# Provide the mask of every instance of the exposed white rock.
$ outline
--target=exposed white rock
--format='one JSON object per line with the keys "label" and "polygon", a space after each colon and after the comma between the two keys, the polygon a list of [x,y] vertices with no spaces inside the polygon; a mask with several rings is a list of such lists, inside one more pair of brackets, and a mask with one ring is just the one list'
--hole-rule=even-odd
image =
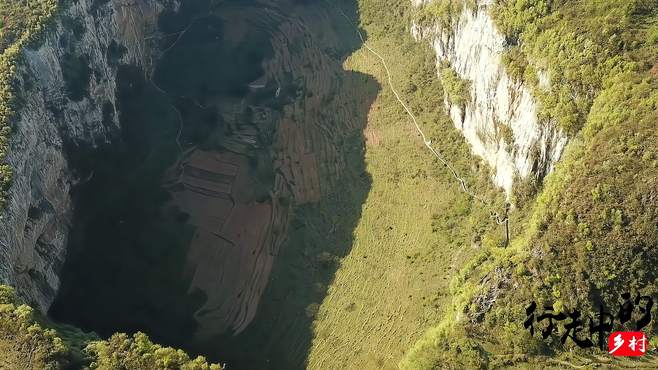
{"label": "exposed white rock", "polygon": [[538,80],[538,84],[541,89],[545,91],[549,90],[551,85],[550,80],[550,76],[548,71],[538,70],[537,74]]}
{"label": "exposed white rock", "polygon": [[[477,9],[464,8],[458,18],[454,19],[450,29],[441,28],[438,22],[430,27],[412,24],[412,34],[418,40],[430,40],[436,52],[437,64],[447,60],[459,76],[471,82],[470,101],[461,108],[446,99],[445,104],[456,127],[462,131],[474,153],[482,157],[495,171],[494,182],[510,194],[516,177],[526,178],[532,175],[541,179],[552,170],[555,163],[559,158],[567,142],[567,136],[552,122],[539,121],[537,115],[538,108],[529,89],[522,83],[510,79],[502,62],[502,56],[507,46],[504,36],[496,29],[487,9],[492,1],[478,1]],[[513,142],[506,142],[498,125],[507,125],[513,133]],[[412,0],[414,5],[421,6],[432,1],[424,0]],[[540,80],[543,85],[549,84],[549,76],[543,75]]]}
{"label": "exposed white rock", "polygon": [[[146,33],[152,31],[157,15],[164,7],[156,0],[142,0],[138,2],[112,1],[99,5],[98,1],[78,0],[73,2],[59,15],[56,24],[43,35],[43,39],[35,49],[25,49],[18,65],[16,97],[20,104],[12,124],[12,133],[7,161],[13,169],[13,181],[8,193],[7,206],[2,212],[0,224],[0,282],[16,287],[20,295],[44,311],[50,306],[59,286],[58,273],[64,261],[72,206],[69,191],[76,179],[69,169],[63,146],[64,141],[92,145],[108,141],[118,130],[115,108],[116,73],[118,64],[138,64],[149,70],[150,57]],[[62,69],[67,55],[85,56],[92,71],[87,95],[80,101],[73,101],[67,96]],[[119,61],[113,61],[108,55],[108,46],[114,41],[126,49]],[[73,31],[71,20],[79,21],[84,29],[83,33]],[[110,104],[113,117],[103,119],[103,107]]]}

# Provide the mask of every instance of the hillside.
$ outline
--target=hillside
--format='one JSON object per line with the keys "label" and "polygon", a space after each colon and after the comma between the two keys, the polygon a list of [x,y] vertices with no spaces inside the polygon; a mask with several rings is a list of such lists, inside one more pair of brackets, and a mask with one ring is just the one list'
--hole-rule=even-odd
{"label": "hillside", "polygon": [[[394,158],[415,158],[402,166],[406,171],[430,157],[413,131],[412,124],[387,87],[377,100],[399,113],[371,113],[369,127],[387,127],[396,145],[386,148],[386,165],[376,163],[378,147],[367,148],[367,167],[373,175],[373,192],[366,201],[352,254],[343,260],[328,297],[320,307],[309,365],[313,368],[356,365],[366,368],[394,368],[399,358],[401,368],[476,368],[522,366],[562,367],[571,364],[608,364],[611,360],[596,350],[581,350],[573,343],[543,342],[523,329],[528,304],[552,305],[557,313],[581,310],[585,324],[602,303],[613,313],[622,302],[621,293],[655,297],[656,276],[653,270],[657,240],[655,205],[657,190],[655,116],[655,48],[656,6],[650,2],[581,2],[501,1],[486,9],[509,44],[502,59],[511,78],[527,86],[538,103],[538,119],[554,124],[567,134],[569,145],[554,170],[543,182],[541,177],[516,182],[512,190],[510,219],[512,239],[509,248],[501,248],[502,233],[480,212],[480,224],[460,221],[460,216],[478,220],[477,200],[466,199],[467,209],[456,214],[449,212],[457,203],[451,197],[466,197],[446,172],[427,177],[430,186],[411,176],[423,190],[408,190],[400,183],[381,180],[382,191],[374,191],[386,172],[396,170]],[[474,3],[436,1],[417,10],[406,2],[359,2],[360,24],[368,35],[367,44],[387,60],[393,81],[403,99],[418,116],[442,105],[442,94],[430,84],[432,59],[423,68],[416,58],[428,54],[424,48],[409,41],[410,25],[421,17],[428,23],[454,28],[464,13],[475,12]],[[458,141],[444,133],[453,131],[443,111],[421,123],[432,122],[426,130],[442,130],[444,135],[431,135],[435,147],[458,164],[470,155],[450,151]],[[347,66],[376,76],[384,86],[388,78],[378,57],[364,47],[347,60]],[[459,78],[439,71],[449,100],[459,99]],[[404,343],[418,334],[417,325],[432,327],[411,347]],[[399,151],[408,137],[414,138],[418,153]],[[433,283],[437,270],[452,278],[450,284]],[[421,229],[411,233],[400,219],[410,220]],[[453,235],[450,239],[432,239],[428,229],[442,236]],[[437,205],[441,214],[430,215],[425,209]],[[425,191],[445,180],[447,188]],[[390,238],[392,231],[402,229],[401,239]],[[458,171],[470,176],[474,170],[465,166]],[[635,366],[639,364],[616,360],[618,366]],[[656,329],[654,320],[645,330],[652,334]],[[425,308],[420,316],[408,306]],[[372,338],[367,334],[374,331],[386,333]],[[653,363],[656,359],[650,355],[642,363]],[[548,87],[539,80],[550,75]],[[399,208],[406,216],[394,217]],[[603,35],[599,27],[608,24]]]}
{"label": "hillside", "polygon": [[[0,210],[0,369],[486,369],[655,368],[658,364],[658,130],[658,3],[654,0],[306,0],[142,0],[0,1]],[[611,357],[607,352],[608,333],[641,329],[649,338],[647,355],[637,358]],[[548,311],[558,322],[554,331],[540,315]]]}
{"label": "hillside", "polygon": [[[403,364],[411,368],[424,368],[446,361],[470,361],[468,366],[493,367],[529,361],[560,365],[556,360],[561,358],[574,364],[610,363],[611,359],[592,349],[579,349],[571,340],[564,344],[532,338],[523,327],[527,307],[535,300],[539,306],[552,305],[556,312],[582,311],[584,323],[590,315],[595,318],[601,303],[615,314],[622,301],[621,293],[656,297],[655,270],[657,235],[655,207],[657,186],[655,113],[656,85],[655,65],[657,8],[652,2],[630,1],[625,3],[600,1],[567,2],[511,1],[500,2],[491,8],[491,15],[511,45],[504,59],[511,74],[530,86],[541,107],[540,117],[554,122],[568,133],[570,143],[555,170],[538,189],[527,218],[519,220],[524,230],[512,240],[510,248],[484,251],[477,264],[462,271],[456,279],[461,291],[453,299],[454,311],[416,344]],[[459,344],[472,348],[467,357],[453,355]],[[539,74],[549,75],[549,84],[540,83]],[[656,322],[645,328],[648,334],[656,332]],[[452,343],[442,349],[435,344],[442,340]],[[617,322],[615,329],[624,327]]]}

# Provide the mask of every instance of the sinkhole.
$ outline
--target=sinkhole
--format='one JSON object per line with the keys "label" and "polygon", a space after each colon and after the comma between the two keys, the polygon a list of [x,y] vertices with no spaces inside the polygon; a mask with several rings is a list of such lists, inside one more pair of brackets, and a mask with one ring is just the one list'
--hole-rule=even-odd
{"label": "sinkhole", "polygon": [[[80,182],[72,191],[74,209],[66,260],[61,272],[61,287],[49,312],[50,318],[107,336],[115,332],[145,332],[156,341],[242,369],[302,368],[313,336],[311,323],[341,258],[350,250],[353,229],[370,186],[365,170],[363,129],[368,111],[380,87],[371,77],[342,69],[345,57],[360,46],[354,27],[334,6],[322,1],[237,1],[184,0],[179,8],[162,12],[158,21],[161,38],[152,72],[131,64],[118,67],[116,97],[119,126],[110,143],[94,147],[80,143],[66,143],[68,161]],[[350,1],[338,2],[354,21],[358,18],[355,5]],[[113,51],[119,58],[124,50],[115,44]]]}

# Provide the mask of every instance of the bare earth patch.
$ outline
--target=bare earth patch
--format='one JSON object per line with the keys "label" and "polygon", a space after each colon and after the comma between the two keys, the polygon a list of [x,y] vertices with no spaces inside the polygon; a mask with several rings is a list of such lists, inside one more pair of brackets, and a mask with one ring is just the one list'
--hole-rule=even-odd
{"label": "bare earth patch", "polygon": [[240,201],[235,193],[254,183],[249,170],[249,162],[246,156],[227,152],[192,149],[170,170],[171,176],[167,185],[177,206],[190,216],[189,223],[196,228],[189,250],[186,268],[193,277],[189,292],[200,290],[208,297],[205,303],[195,316],[200,326],[197,336],[201,339],[230,330],[239,334],[254,317],[259,299],[267,283],[275,254],[281,242],[270,233],[279,221],[279,208],[274,206],[271,199],[264,202]]}

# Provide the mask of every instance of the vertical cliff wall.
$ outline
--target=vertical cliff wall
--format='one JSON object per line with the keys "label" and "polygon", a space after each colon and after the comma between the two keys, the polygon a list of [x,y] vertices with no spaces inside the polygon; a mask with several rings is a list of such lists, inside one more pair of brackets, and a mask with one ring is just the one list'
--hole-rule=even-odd
{"label": "vertical cliff wall", "polygon": [[[438,21],[433,25],[412,24],[412,32],[416,40],[428,40],[436,51],[437,63],[447,62],[460,77],[471,82],[470,96],[465,104],[460,105],[446,98],[445,104],[456,127],[461,130],[475,153],[485,159],[494,171],[494,181],[510,195],[515,179],[535,176],[540,179],[550,172],[561,154],[567,142],[567,138],[552,122],[540,121],[537,117],[538,108],[529,88],[522,83],[509,78],[502,61],[502,55],[507,47],[504,36],[497,30],[488,12],[493,0],[478,1],[474,10],[465,6],[459,15],[452,17],[451,27],[441,27]],[[413,4],[417,7],[427,6],[432,1],[414,0]],[[511,130],[512,135],[506,134]]]}
{"label": "vertical cliff wall", "polygon": [[0,227],[0,281],[15,286],[23,297],[45,311],[51,303],[59,286],[57,273],[65,258],[69,221],[72,209],[69,191],[72,185],[85,179],[77,179],[70,169],[64,152],[66,143],[92,145],[109,141],[118,129],[115,107],[116,71],[119,64],[138,64],[148,71],[150,67],[150,51],[148,40],[154,30],[157,16],[166,6],[155,0],[121,1],[76,0],[62,9],[38,43],[23,51],[16,78],[17,112],[12,123],[12,135],[7,161],[13,169],[13,182],[8,192],[7,206],[2,212]]}

